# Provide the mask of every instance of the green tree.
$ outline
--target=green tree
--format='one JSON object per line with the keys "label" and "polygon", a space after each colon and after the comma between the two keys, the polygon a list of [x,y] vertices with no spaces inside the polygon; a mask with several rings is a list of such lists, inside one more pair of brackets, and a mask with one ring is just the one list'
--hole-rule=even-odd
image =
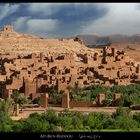
{"label": "green tree", "polygon": [[73,129],[78,130],[82,130],[83,128],[83,120],[80,118],[76,116],[73,116],[72,119],[72,123]]}
{"label": "green tree", "polygon": [[122,116],[117,116],[115,120],[114,127],[115,125],[115,128],[119,129],[123,129],[129,131],[133,129],[138,128],[138,123],[134,120],[133,120],[132,116],[124,116],[126,117]]}
{"label": "green tree", "polygon": [[41,121],[35,118],[30,118],[26,120],[24,124],[23,130],[21,131],[26,132],[47,132],[49,130],[50,126],[49,127],[49,122],[45,121]]}
{"label": "green tree", "polygon": [[16,104],[19,104],[21,106],[28,103],[28,100],[24,97],[19,97],[16,102],[18,103]]}
{"label": "green tree", "polygon": [[63,131],[71,130],[73,128],[72,125],[72,118],[68,116],[62,116],[58,118],[58,125],[62,128],[62,132]]}
{"label": "green tree", "polygon": [[0,101],[0,131],[2,132],[6,132],[10,131],[8,132],[12,131],[10,123],[11,123],[11,121],[10,117],[13,113],[14,110],[13,105],[13,100],[9,99],[8,99],[4,101]]}
{"label": "green tree", "polygon": [[115,128],[123,129],[129,131],[132,129],[137,128],[138,127],[138,123],[134,120],[133,121],[133,117],[131,113],[129,112],[132,111],[128,108],[119,107],[116,111],[116,112],[112,114],[112,116],[115,120],[114,125]]}
{"label": "green tree", "polygon": [[138,122],[139,126],[140,129],[140,113],[137,113],[133,115],[133,119]]}
{"label": "green tree", "polygon": [[37,104],[40,105],[41,98],[39,97],[37,97],[33,99],[32,102],[33,104]]}
{"label": "green tree", "polygon": [[3,118],[4,117],[8,118],[9,117],[13,114],[14,108],[14,103],[12,99],[6,99],[8,100],[0,101],[0,114],[3,114]]}
{"label": "green tree", "polygon": [[58,119],[56,111],[52,110],[47,110],[46,112],[42,114],[42,119],[43,119],[49,122],[49,123],[56,124],[57,126]]}
{"label": "green tree", "polygon": [[88,116],[87,114],[87,118],[86,116],[83,123],[85,127],[89,126],[90,128],[90,130],[94,130],[99,129],[97,130],[103,129],[103,126],[105,114],[99,113],[93,112],[95,113],[90,113]]}
{"label": "green tree", "polygon": [[102,101],[103,106],[107,107],[108,106],[111,104],[111,100],[107,99],[106,99]]}
{"label": "green tree", "polygon": [[18,100],[20,96],[20,94],[18,90],[13,90],[12,97],[15,103],[17,103]]}
{"label": "green tree", "polygon": [[124,116],[125,117],[130,115],[130,111],[132,111],[127,107],[123,108],[125,107],[119,107],[115,110],[117,111],[113,113],[112,116],[114,118],[116,118],[118,116]]}
{"label": "green tree", "polygon": [[25,125],[25,121],[23,120],[19,120],[17,121],[12,121],[11,126],[12,124],[11,128],[12,126],[12,131],[15,132],[22,132],[24,129]]}

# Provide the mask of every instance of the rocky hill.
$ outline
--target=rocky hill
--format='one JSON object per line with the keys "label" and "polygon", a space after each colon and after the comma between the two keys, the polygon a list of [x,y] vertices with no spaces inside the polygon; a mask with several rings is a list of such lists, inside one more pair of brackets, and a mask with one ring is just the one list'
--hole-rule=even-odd
{"label": "rocky hill", "polygon": [[91,51],[93,50],[88,49],[85,45],[78,43],[80,42],[75,41],[72,39],[60,39],[62,40],[56,39],[46,39],[39,37],[31,35],[21,33],[17,33],[13,28],[11,25],[5,25],[1,31],[0,32],[0,52],[3,53],[21,53],[25,54],[30,53],[36,53],[45,52],[43,53],[54,52],[63,53],[68,52],[66,53],[73,52]]}
{"label": "rocky hill", "polygon": [[86,35],[82,34],[84,35],[77,35],[76,37],[80,38],[79,39],[83,40],[86,46],[97,45],[103,44],[107,44],[109,42],[113,44],[117,43],[118,44],[129,44],[127,43],[132,44],[137,44],[135,43],[139,44],[140,42],[140,35],[133,35],[131,36],[127,35],[123,35],[119,34],[106,36],[101,36],[93,34],[94,35]]}

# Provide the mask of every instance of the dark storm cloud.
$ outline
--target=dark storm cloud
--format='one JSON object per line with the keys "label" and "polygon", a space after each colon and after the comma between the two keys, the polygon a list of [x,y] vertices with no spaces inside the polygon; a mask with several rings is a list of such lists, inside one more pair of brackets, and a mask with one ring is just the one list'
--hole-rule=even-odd
{"label": "dark storm cloud", "polygon": [[13,24],[15,29],[19,32],[31,33],[45,37],[56,37],[71,36],[76,35],[82,33],[90,34],[95,32],[103,35],[107,34],[122,33],[126,33],[130,34],[135,33],[139,33],[139,28],[140,22],[139,18],[140,12],[140,4],[135,4],[137,3],[132,4],[128,3],[127,4],[111,3],[106,3],[108,4],[102,3],[54,3],[56,4],[50,3],[14,3],[10,4],[6,3],[0,3],[0,28],[5,24]]}
{"label": "dark storm cloud", "polygon": [[11,4],[13,5],[6,3],[8,4],[5,4],[1,3],[0,6],[0,19],[1,27],[3,24],[10,23],[11,22],[10,17],[12,17],[13,13],[15,13],[17,10],[18,12],[18,10],[20,6],[21,5],[15,4]]}
{"label": "dark storm cloud", "polygon": [[[41,29],[40,25],[38,25],[38,31],[36,28],[33,32],[33,33],[38,34],[42,36],[58,37],[59,36],[71,36],[79,33],[81,27],[86,26],[90,23],[90,22],[102,17],[103,16],[108,12],[108,9],[104,7],[100,8],[98,8],[98,5],[94,4],[59,4],[61,3],[55,4],[48,3],[42,4],[44,3],[38,4],[39,3],[35,3],[31,4],[22,4],[20,10],[20,12],[14,17],[18,17],[23,20],[22,16],[23,17],[29,17],[25,24],[19,28],[18,29],[22,31],[23,31],[23,26],[27,27],[27,23],[29,27],[30,28],[30,24],[29,26],[30,21],[28,20],[34,20],[37,22],[41,23],[40,21],[42,20],[42,24],[44,21],[45,23],[47,19],[57,21],[58,23],[56,28],[54,29],[56,30],[51,30],[44,29],[44,34],[39,32],[39,29]],[[45,28],[50,28],[48,27],[47,27],[47,23]],[[21,24],[21,21],[17,21]],[[45,30],[46,30],[47,33],[45,33]],[[15,24],[18,26],[19,27],[19,25]],[[50,23],[49,26],[51,26]],[[32,30],[28,29],[30,30],[28,32]]]}
{"label": "dark storm cloud", "polygon": [[[97,19],[102,17],[107,14],[108,10],[109,9],[105,8],[99,9],[96,5],[92,4],[88,4],[86,5],[79,5],[81,6],[70,5],[66,7],[61,7],[61,9],[56,13],[52,15],[52,18],[60,21],[60,25],[57,31],[60,34],[64,36],[66,35],[68,36],[78,34],[79,30],[80,32],[81,27],[86,26],[92,21],[97,20]],[[64,31],[66,32],[61,32]]]}

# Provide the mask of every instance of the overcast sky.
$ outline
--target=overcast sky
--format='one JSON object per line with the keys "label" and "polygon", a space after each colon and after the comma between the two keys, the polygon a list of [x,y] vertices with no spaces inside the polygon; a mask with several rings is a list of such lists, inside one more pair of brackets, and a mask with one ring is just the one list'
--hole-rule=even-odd
{"label": "overcast sky", "polygon": [[57,37],[69,37],[74,36],[80,34],[96,34],[100,35],[121,34],[126,34],[130,35],[135,34],[140,34],[140,3],[80,3],[24,3],[9,3],[11,4],[6,3],[2,4],[1,2],[0,7],[0,28],[2,28],[4,24],[12,24],[17,32],[21,32],[33,34],[44,37],[52,38]]}

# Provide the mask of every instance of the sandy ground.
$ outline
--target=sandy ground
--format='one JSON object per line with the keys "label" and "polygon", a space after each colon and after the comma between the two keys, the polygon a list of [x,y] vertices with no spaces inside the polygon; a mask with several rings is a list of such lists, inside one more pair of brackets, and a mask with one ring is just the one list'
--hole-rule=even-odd
{"label": "sandy ground", "polygon": [[[50,109],[54,110],[59,113],[59,112],[64,110],[64,108],[58,107],[50,107],[46,108],[27,108],[22,111],[21,110],[18,116],[13,116],[11,117],[13,121],[14,120],[18,120],[28,118],[30,114],[34,113],[36,112],[40,114],[45,112],[45,111]],[[91,112],[106,112],[111,114],[116,111],[116,107],[79,107],[75,108],[70,108],[69,111],[79,111],[85,113],[83,114],[87,114]],[[139,112],[140,112],[140,110],[134,110],[136,111],[131,111],[132,113]]]}
{"label": "sandy ground", "polygon": [[134,59],[135,61],[140,62],[140,45],[138,44],[116,44],[112,45],[112,46],[119,50],[123,50],[127,53],[126,54],[130,56],[130,58]]}

